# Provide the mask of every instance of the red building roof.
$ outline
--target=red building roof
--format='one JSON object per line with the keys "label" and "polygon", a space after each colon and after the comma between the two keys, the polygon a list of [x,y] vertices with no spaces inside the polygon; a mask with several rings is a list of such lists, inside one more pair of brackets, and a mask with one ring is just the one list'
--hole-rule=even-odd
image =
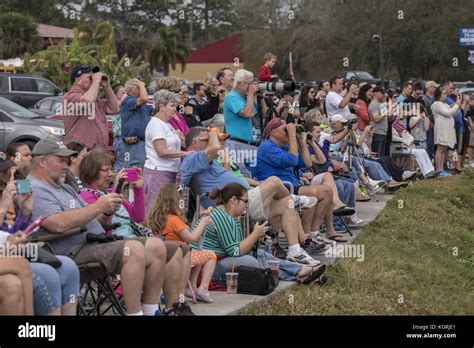
{"label": "red building roof", "polygon": [[72,37],[73,35],[73,31],[72,29],[55,26],[43,24],[37,24],[37,31],[39,36],[45,38],[61,38]]}
{"label": "red building roof", "polygon": [[242,47],[242,34],[236,34],[223,39],[207,45],[193,51],[190,55],[187,62],[188,64],[195,63],[234,63],[235,58],[238,58],[240,63],[244,63],[243,54],[241,53]]}

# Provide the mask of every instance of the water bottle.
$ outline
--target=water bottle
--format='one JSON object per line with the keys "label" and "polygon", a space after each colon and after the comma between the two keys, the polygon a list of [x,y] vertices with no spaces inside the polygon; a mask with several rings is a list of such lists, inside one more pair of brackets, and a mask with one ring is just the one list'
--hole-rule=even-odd
{"label": "water bottle", "polygon": [[264,251],[269,254],[272,255],[272,245],[273,243],[271,238],[267,236],[265,239],[264,244]]}

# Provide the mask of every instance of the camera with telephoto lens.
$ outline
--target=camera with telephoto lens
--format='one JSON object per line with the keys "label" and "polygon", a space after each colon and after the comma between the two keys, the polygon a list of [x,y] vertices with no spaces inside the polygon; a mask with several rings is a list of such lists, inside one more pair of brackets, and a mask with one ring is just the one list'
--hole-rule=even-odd
{"label": "camera with telephoto lens", "polygon": [[87,233],[86,238],[87,242],[92,243],[94,242],[103,243],[113,242],[119,240],[123,240],[123,236],[118,236],[111,234],[101,233],[103,234],[99,234]]}
{"label": "camera with telephoto lens", "polygon": [[355,124],[357,123],[358,119],[356,115],[353,114],[349,114],[351,115],[346,116],[347,122],[348,123],[346,123],[349,129],[352,129]]}
{"label": "camera with telephoto lens", "polygon": [[258,83],[258,88],[261,90],[273,93],[276,92],[285,92],[283,91],[291,92],[295,91],[296,87],[296,85],[294,81],[287,81],[283,82],[262,82]]}

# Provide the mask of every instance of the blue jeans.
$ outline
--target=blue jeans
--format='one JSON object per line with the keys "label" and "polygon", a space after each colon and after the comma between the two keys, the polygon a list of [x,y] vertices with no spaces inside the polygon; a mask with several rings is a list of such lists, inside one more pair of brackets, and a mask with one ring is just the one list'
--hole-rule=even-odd
{"label": "blue jeans", "polygon": [[354,184],[347,180],[343,180],[337,179],[335,182],[338,192],[341,201],[347,206],[353,208],[355,207],[355,189]]}
{"label": "blue jeans", "polygon": [[124,145],[123,140],[119,137],[115,137],[113,141],[113,146],[116,160],[115,161],[115,169],[117,172],[121,170],[124,166],[123,164],[124,162]]}
{"label": "blue jeans", "polygon": [[[373,160],[365,158],[364,160],[363,158],[363,166],[370,178],[376,180],[382,180],[386,182],[387,182],[393,179],[385,172],[385,171],[381,165],[377,162]],[[362,174],[361,173],[360,164],[358,157],[353,157],[353,163],[358,175]]]}
{"label": "blue jeans", "polygon": [[385,154],[386,141],[387,139],[386,135],[378,134],[373,134],[372,145],[372,150],[373,152],[377,152],[379,157],[384,156]]}
{"label": "blue jeans", "polygon": [[124,143],[124,167],[128,168],[133,167],[139,167],[143,169],[146,159],[145,142],[141,140],[138,143],[130,145]]}
{"label": "blue jeans", "polygon": [[74,261],[65,256],[56,256],[61,260],[62,264],[59,268],[54,268],[46,264],[40,263],[31,263],[31,267],[33,275],[33,302],[35,315],[47,315],[56,309],[72,301],[76,303],[79,295],[79,271]]}
{"label": "blue jeans", "polygon": [[303,265],[276,258],[262,250],[258,248],[257,253],[258,259],[249,254],[238,257],[227,257],[218,261],[213,275],[213,279],[220,284],[226,284],[226,279],[225,272],[231,272],[233,267],[245,266],[259,268],[269,268],[267,261],[270,260],[277,260],[280,262],[279,267],[280,268],[279,277],[281,280],[296,281],[298,276],[297,275]]}
{"label": "blue jeans", "polygon": [[225,144],[225,147],[229,149],[230,160],[234,162],[238,167],[241,173],[245,177],[251,177],[251,171],[256,165],[257,156],[257,152],[258,148],[255,146],[235,141],[228,139]]}

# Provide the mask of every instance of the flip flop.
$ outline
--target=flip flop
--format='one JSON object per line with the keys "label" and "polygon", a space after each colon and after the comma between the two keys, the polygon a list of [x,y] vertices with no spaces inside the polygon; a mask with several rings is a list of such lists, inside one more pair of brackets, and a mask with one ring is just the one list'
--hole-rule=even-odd
{"label": "flip flop", "polygon": [[[323,265],[318,265],[317,268],[316,270],[312,271],[312,273],[303,279],[300,283],[301,284],[306,285],[311,283],[321,278],[321,277],[325,271],[326,267],[326,265],[322,264]],[[312,268],[316,268],[317,267],[314,267]]]}
{"label": "flip flop", "polygon": [[346,239],[342,236],[338,234],[334,234],[336,235],[328,236],[327,239],[334,241],[344,243],[342,242],[347,242],[347,239]]}

